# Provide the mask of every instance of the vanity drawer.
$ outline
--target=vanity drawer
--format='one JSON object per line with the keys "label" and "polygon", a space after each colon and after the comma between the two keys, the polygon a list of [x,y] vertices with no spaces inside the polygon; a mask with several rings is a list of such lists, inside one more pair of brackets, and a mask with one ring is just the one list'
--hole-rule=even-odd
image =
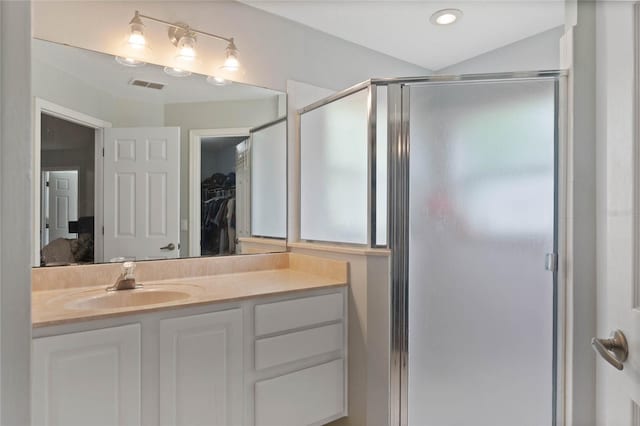
{"label": "vanity drawer", "polygon": [[271,379],[258,382],[255,386],[255,426],[298,426],[320,424],[339,417],[343,415],[345,410],[344,401],[344,359],[338,359],[330,362]]}
{"label": "vanity drawer", "polygon": [[344,297],[342,293],[335,293],[326,295],[309,297],[259,305],[255,306],[255,332],[256,336],[279,332],[313,325],[343,319],[344,305]]}
{"label": "vanity drawer", "polygon": [[340,350],[344,347],[343,332],[343,324],[339,323],[316,328],[263,339],[257,340],[255,346],[255,369],[259,370],[324,354]]}

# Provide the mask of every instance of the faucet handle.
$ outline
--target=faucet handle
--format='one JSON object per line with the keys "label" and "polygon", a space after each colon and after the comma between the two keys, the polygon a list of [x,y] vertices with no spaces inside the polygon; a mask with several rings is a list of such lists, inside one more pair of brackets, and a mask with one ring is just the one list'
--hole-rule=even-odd
{"label": "faucet handle", "polygon": [[137,265],[133,262],[129,261],[123,263],[124,277],[124,279],[135,279],[135,275],[134,274],[136,266]]}

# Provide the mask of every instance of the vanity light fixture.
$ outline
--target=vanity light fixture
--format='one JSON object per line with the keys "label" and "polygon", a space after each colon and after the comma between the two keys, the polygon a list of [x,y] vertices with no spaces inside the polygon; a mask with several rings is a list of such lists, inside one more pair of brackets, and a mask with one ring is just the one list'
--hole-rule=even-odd
{"label": "vanity light fixture", "polygon": [[430,17],[430,22],[435,25],[450,25],[454,23],[460,19],[463,14],[461,10],[457,9],[444,9],[436,12]]}
{"label": "vanity light fixture", "polygon": [[227,44],[225,55],[225,60],[220,69],[231,72],[235,72],[241,67],[238,58],[238,50],[235,44],[233,37],[226,37],[195,29],[184,23],[173,23],[146,15],[142,14],[137,10],[130,22],[130,33],[128,41],[129,45],[135,49],[141,49],[148,48],[144,34],[144,19],[168,26],[168,36],[172,44],[176,45],[177,51],[176,59],[177,63],[177,67],[166,67],[165,70],[168,74],[178,76],[183,76],[186,71],[184,66],[195,61],[197,54],[196,50],[197,36],[203,36],[226,42]]}

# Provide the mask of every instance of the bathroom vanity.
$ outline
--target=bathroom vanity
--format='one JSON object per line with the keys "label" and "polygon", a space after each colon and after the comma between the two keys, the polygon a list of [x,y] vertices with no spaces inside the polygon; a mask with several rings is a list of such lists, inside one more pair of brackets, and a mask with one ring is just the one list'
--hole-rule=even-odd
{"label": "bathroom vanity", "polygon": [[[139,263],[138,273],[144,288],[106,292],[106,284],[121,265],[96,265],[80,267],[45,268],[34,270],[33,315],[33,424],[96,425],[249,425],[280,426],[321,425],[347,415],[347,305],[346,301],[347,263],[286,253],[237,257],[162,261]],[[76,278],[83,275],[95,281],[77,286]]]}

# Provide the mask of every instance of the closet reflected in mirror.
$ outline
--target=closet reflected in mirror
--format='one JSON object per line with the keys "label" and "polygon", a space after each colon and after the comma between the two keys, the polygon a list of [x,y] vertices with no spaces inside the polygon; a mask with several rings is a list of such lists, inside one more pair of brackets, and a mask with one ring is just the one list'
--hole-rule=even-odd
{"label": "closet reflected in mirror", "polygon": [[35,39],[32,51],[32,84],[35,101],[34,163],[33,198],[36,214],[33,221],[34,249],[33,266],[46,266],[286,251],[286,95],[278,91],[220,80],[151,64],[132,66],[109,55]]}

